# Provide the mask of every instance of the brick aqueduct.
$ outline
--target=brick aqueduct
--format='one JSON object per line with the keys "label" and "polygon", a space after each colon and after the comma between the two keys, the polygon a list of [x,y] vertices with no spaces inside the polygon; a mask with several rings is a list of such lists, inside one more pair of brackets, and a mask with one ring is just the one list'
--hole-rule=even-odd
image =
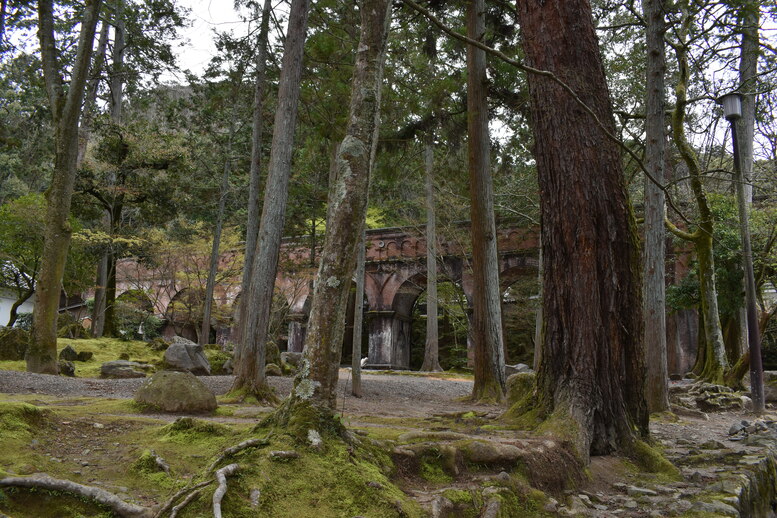
{"label": "brick aqueduct", "polygon": [[[369,343],[367,367],[407,369],[410,365],[412,311],[418,297],[426,288],[426,241],[410,228],[384,228],[367,231],[365,294],[365,319],[368,330]],[[131,259],[120,260],[117,269],[117,294],[142,292],[155,313],[167,320],[165,335],[196,333],[194,325],[175,325],[181,321],[182,305],[173,302],[185,299],[193,284],[190,279],[203,277],[195,272],[207,271],[206,260],[171,256],[167,265],[148,268]],[[282,246],[279,271],[276,280],[276,292],[284,297],[289,306],[288,325],[288,351],[302,351],[305,327],[315,269],[311,264],[311,248],[297,240],[287,238]],[[499,276],[503,292],[522,275],[538,275],[538,234],[535,228],[503,228],[498,230]],[[438,245],[440,276],[459,285],[471,306],[473,282],[465,247],[457,241],[446,241]],[[216,305],[231,313],[230,309],[239,296],[240,273],[236,267],[236,275],[229,276],[218,283],[215,294]],[[240,254],[234,251],[223,254],[220,259],[220,270],[228,269]],[[228,340],[232,323],[216,325],[217,340]]]}

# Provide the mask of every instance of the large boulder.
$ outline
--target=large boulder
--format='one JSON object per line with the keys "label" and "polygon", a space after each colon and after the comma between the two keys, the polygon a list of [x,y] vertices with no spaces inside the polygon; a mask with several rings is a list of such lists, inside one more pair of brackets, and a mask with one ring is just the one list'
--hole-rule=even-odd
{"label": "large boulder", "polygon": [[18,328],[0,327],[0,360],[5,361],[16,361],[23,360],[29,343],[29,333],[22,329]]}
{"label": "large boulder", "polygon": [[139,363],[126,360],[119,360],[115,361],[107,362],[101,365],[101,378],[139,378],[146,377],[146,371],[153,371],[154,367],[152,365]]}
{"label": "large boulder", "polygon": [[764,371],[763,374],[764,396],[765,402],[770,403],[777,402],[777,371]]}
{"label": "large boulder", "polygon": [[70,345],[67,345],[59,354],[59,359],[72,362],[78,360],[78,354],[74,348]]}
{"label": "large boulder", "polygon": [[187,339],[176,336],[169,347],[165,350],[164,359],[167,369],[177,371],[190,372],[196,375],[210,375],[211,371],[210,364],[201,346]]}
{"label": "large boulder", "polygon": [[512,405],[522,400],[528,395],[532,394],[536,381],[536,373],[532,371],[513,374],[507,378],[506,383],[508,404]]}
{"label": "large boulder", "polygon": [[528,365],[521,363],[513,365],[505,365],[505,377],[507,378],[514,374],[526,372],[534,372]]}
{"label": "large boulder", "polygon": [[136,393],[134,398],[136,402],[165,412],[200,413],[211,412],[217,408],[216,398],[207,386],[195,376],[188,372],[166,371],[159,371],[144,382]]}

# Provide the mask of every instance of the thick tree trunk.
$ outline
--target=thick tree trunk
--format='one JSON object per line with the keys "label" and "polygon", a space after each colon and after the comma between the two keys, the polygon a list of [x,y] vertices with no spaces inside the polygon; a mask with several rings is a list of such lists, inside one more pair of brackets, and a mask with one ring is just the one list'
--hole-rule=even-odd
{"label": "thick tree trunk", "polygon": [[[645,209],[644,238],[644,339],[647,371],[646,400],[650,412],[660,412],[669,409],[666,333],[665,282],[665,233],[664,229],[665,199],[664,192],[646,176],[644,183],[644,203]],[[654,179],[664,181],[666,129],[665,104],[665,75],[666,71],[664,42],[665,24],[664,16],[665,8],[663,0],[642,0],[642,6],[646,27],[647,55],[646,86],[646,157],[645,164]]]}
{"label": "thick tree trunk", "polygon": [[434,192],[434,154],[431,142],[427,143],[424,150],[425,168],[426,209],[427,217],[426,230],[427,252],[426,262],[427,268],[427,308],[426,337],[423,363],[420,371],[438,372],[443,370],[439,363],[438,334],[438,304],[437,281],[437,240]]}
{"label": "thick tree trunk", "polygon": [[244,389],[259,394],[267,393],[265,374],[265,352],[279,252],[285,217],[295,129],[296,125],[304,48],[310,0],[292,0],[282,65],[272,144],[262,213],[253,263],[243,333],[243,339],[236,354],[235,389]]}
{"label": "thick tree trunk", "polygon": [[225,212],[226,200],[229,188],[229,179],[231,168],[231,164],[232,144],[234,132],[234,126],[230,124],[230,132],[226,148],[226,155],[224,164],[217,211],[217,219],[212,242],[212,248],[210,256],[209,271],[206,283],[203,312],[203,319],[198,342],[200,346],[209,343],[211,326],[213,298],[218,271],[219,253],[220,243]]}
{"label": "thick tree trunk", "polygon": [[[488,116],[486,62],[485,52],[469,44],[467,48],[467,91],[468,157],[472,246],[472,262],[474,282],[473,305],[474,374],[473,399],[502,401],[505,394],[504,357],[501,314],[501,296],[498,277],[498,264],[493,203],[493,191],[490,168],[490,141],[488,129]],[[481,41],[485,33],[485,0],[472,0],[467,6],[467,34],[469,38]]]}
{"label": "thick tree trunk", "polygon": [[75,61],[69,75],[70,83],[65,91],[57,52],[54,31],[54,8],[51,0],[40,0],[38,5],[42,68],[55,130],[55,157],[52,181],[46,195],[47,204],[41,269],[37,285],[33,324],[29,346],[26,356],[27,370],[33,372],[58,374],[56,344],[57,332],[56,328],[61,284],[71,235],[71,228],[68,221],[78,158],[78,123],[82,105],[101,0],[87,0],[82,21]]}
{"label": "thick tree trunk", "polygon": [[250,282],[260,223],[259,200],[262,157],[263,123],[263,106],[265,94],[265,86],[267,55],[267,40],[269,28],[269,19],[272,7],[271,0],[265,0],[262,12],[260,30],[257,46],[256,69],[256,82],[254,91],[253,112],[252,143],[247,222],[246,231],[244,264],[240,291],[242,295],[239,304],[236,334],[233,339],[237,344],[243,344],[243,331],[249,296]]}
{"label": "thick tree trunk", "polygon": [[[575,430],[568,436],[584,460],[589,454],[604,454],[629,447],[637,435],[647,435],[648,414],[644,396],[645,374],[642,323],[638,243],[624,183],[619,149],[563,88],[547,77],[528,74],[535,155],[539,177],[542,224],[544,333],[543,354],[537,381],[539,406],[553,422]],[[615,132],[606,81],[588,2],[559,0],[522,0],[517,3],[524,51],[531,66],[551,72],[567,84],[610,130]]]}
{"label": "thick tree trunk", "polygon": [[307,368],[298,376],[295,392],[299,396],[308,395],[316,406],[334,408],[348,296],[359,244],[364,231],[370,173],[376,149],[381,93],[383,60],[390,16],[391,0],[363,0],[361,7],[361,31],[352,83],[349,121],[345,136],[339,147],[334,181],[330,186],[328,201],[330,208],[321,260],[316,280],[305,346],[304,360]]}
{"label": "thick tree trunk", "polygon": [[366,237],[363,232],[361,241],[358,246],[356,271],[355,275],[356,283],[353,324],[352,357],[352,396],[361,398],[363,394],[361,372],[362,336],[365,281],[366,243]]}

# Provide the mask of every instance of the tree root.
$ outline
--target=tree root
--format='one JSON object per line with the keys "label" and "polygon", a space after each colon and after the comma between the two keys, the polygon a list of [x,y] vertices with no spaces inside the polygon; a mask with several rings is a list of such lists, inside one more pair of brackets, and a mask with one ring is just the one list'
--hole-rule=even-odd
{"label": "tree root", "polygon": [[44,476],[22,477],[11,477],[0,479],[0,487],[18,487],[50,490],[68,492],[97,502],[109,508],[122,518],[145,518],[151,516],[152,511],[148,508],[125,502],[114,494],[100,488],[82,485],[68,480],[55,479],[45,475]]}
{"label": "tree root", "polygon": [[206,472],[206,474],[212,473],[221,462],[226,458],[246,449],[254,447],[260,447],[269,445],[269,437],[259,438],[249,439],[226,449],[209,467]]}
{"label": "tree root", "polygon": [[155,464],[165,473],[169,475],[170,473],[170,466],[166,463],[162,457],[152,450],[151,450],[150,454],[153,459]]}
{"label": "tree root", "polygon": [[214,518],[222,518],[221,507],[221,502],[227,491],[227,484],[226,477],[233,474],[240,469],[238,464],[230,464],[216,471],[216,478],[219,484],[219,485],[213,495],[213,510]]}
{"label": "tree root", "polygon": [[[179,491],[166,501],[166,502],[157,512],[154,516],[154,518],[160,518],[172,508],[175,514],[193,499],[190,494],[185,500],[186,504],[182,503],[177,506],[177,511],[173,506],[177,500],[187,493],[192,492],[199,492],[200,489],[214,482],[216,479],[210,479],[189,487],[187,487]],[[176,515],[171,514],[171,518]]]}
{"label": "tree root", "polygon": [[202,488],[193,491],[179,504],[173,507],[170,514],[170,518],[176,518],[178,512],[182,509],[192,501],[202,492]]}

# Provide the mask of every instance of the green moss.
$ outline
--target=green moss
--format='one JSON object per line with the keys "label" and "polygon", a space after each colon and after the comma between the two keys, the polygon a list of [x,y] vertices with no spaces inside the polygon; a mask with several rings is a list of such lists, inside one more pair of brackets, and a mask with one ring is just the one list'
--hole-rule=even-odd
{"label": "green moss", "polygon": [[233,434],[232,430],[226,426],[189,417],[184,417],[178,419],[169,425],[163,427],[160,431],[162,436],[161,440],[183,444],[200,441],[207,440],[211,438],[229,435]]}
{"label": "green moss", "polygon": [[37,489],[8,488],[0,492],[5,497],[0,497],[0,512],[6,513],[10,516],[22,518],[27,517],[88,518],[112,518],[116,516],[111,511],[83,498],[62,492]]}
{"label": "green moss", "polygon": [[677,468],[667,460],[659,450],[640,440],[635,440],[630,450],[632,460],[643,470],[660,475],[669,480],[677,481],[682,480],[682,476]]}
{"label": "green moss", "polygon": [[[100,377],[100,368],[103,363],[118,360],[123,353],[131,360],[155,365],[161,363],[163,351],[153,351],[145,341],[124,341],[114,338],[82,339],[58,338],[57,347],[58,353],[69,344],[78,352],[93,352],[93,357],[87,362],[74,362],[76,369],[76,377]],[[0,361],[0,370],[26,371],[26,363],[22,361]]]}
{"label": "green moss", "polygon": [[[222,505],[230,517],[262,518],[291,516],[325,518],[368,516],[372,518],[421,518],[424,514],[418,505],[392,484],[381,468],[372,461],[363,445],[350,446],[337,439],[328,440],[325,448],[319,452],[298,449],[296,441],[291,436],[279,434],[273,437],[268,449],[277,450],[297,449],[302,455],[292,463],[280,463],[269,460],[266,450],[249,450],[241,462],[242,470],[229,480],[229,490]],[[210,497],[213,488],[209,489],[178,516],[189,518],[210,515]],[[260,490],[259,506],[255,508],[250,506],[249,496],[252,489]]]}
{"label": "green moss", "polygon": [[451,459],[449,452],[441,451],[435,447],[426,451],[420,456],[418,470],[419,476],[430,483],[440,484],[444,484],[452,482],[454,478],[455,468],[455,458]]}
{"label": "green moss", "polygon": [[454,504],[473,504],[473,494],[469,491],[453,489],[447,489],[441,494],[446,498]]}

